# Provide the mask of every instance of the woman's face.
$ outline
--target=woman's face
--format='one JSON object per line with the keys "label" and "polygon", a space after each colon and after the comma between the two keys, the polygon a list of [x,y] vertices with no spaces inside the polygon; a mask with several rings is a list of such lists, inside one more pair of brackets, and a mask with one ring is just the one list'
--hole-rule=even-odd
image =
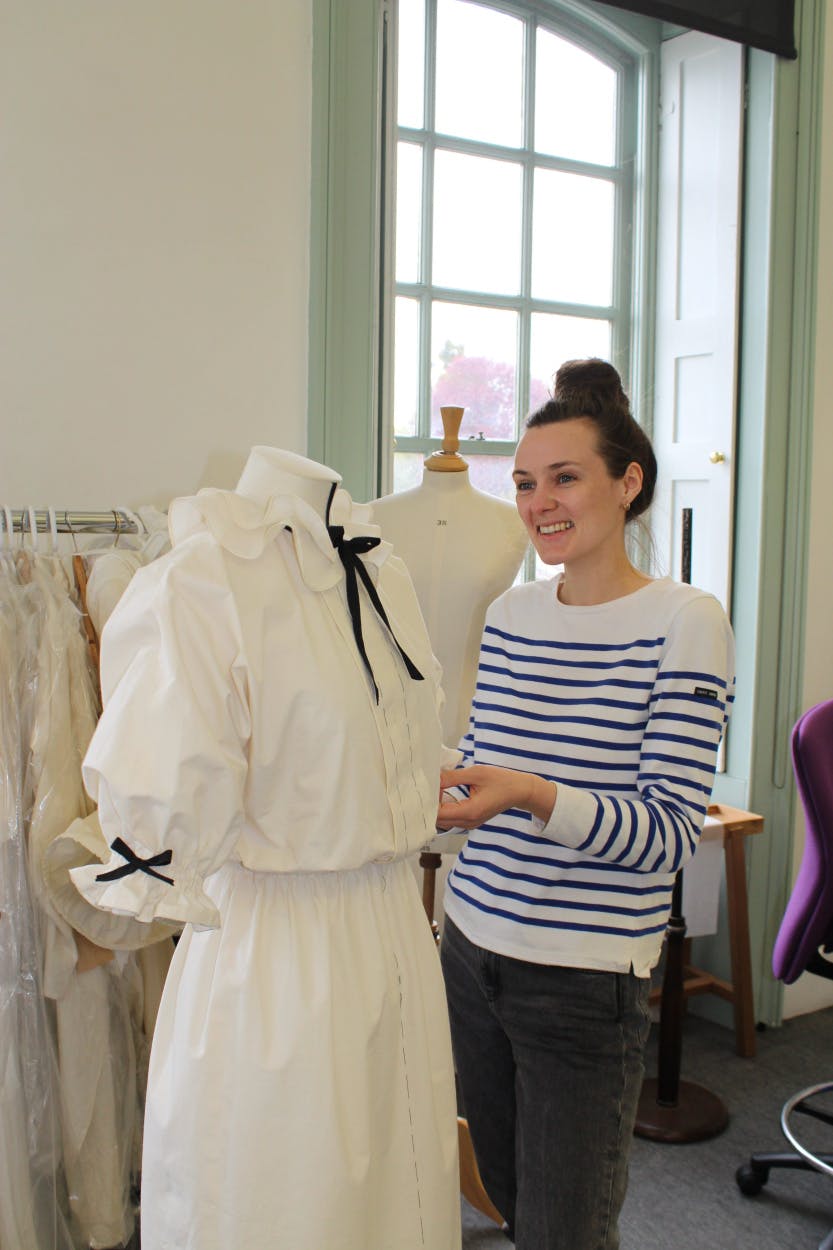
{"label": "woman's face", "polygon": [[622,478],[612,478],[597,448],[597,436],[592,420],[581,417],[532,428],[524,434],[517,448],[513,475],[517,492],[517,507],[540,559],[547,564],[572,564],[606,558],[624,551],[625,502],[632,500],[641,488],[642,472],[636,463],[630,464]]}

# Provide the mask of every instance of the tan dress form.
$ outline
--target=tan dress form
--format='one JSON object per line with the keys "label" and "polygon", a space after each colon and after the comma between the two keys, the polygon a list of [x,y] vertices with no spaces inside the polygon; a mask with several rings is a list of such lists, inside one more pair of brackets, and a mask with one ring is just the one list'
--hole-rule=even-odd
{"label": "tan dress form", "polygon": [[468,462],[458,453],[462,407],[445,407],[441,410],[445,434],[442,449],[426,457],[422,481],[417,487],[377,499],[372,504],[372,517],[410,572],[434,652],[442,667],[445,705],[441,716],[446,745],[455,746],[466,731],[475,682],[482,629],[488,605],[514,582],[528,545],[527,533],[514,505],[476,488],[470,481]]}

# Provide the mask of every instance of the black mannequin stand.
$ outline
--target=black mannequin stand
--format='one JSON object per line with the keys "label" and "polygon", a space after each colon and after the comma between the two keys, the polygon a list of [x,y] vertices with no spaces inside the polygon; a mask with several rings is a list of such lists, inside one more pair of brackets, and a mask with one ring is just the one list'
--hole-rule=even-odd
{"label": "black mannequin stand", "polygon": [[669,1143],[684,1143],[702,1140],[718,1135],[728,1125],[728,1109],[718,1097],[703,1087],[680,1079],[682,1035],[685,922],[682,913],[682,874],[680,870],[675,880],[666,938],[666,960],[661,999],[657,1079],[646,1079],[643,1084],[634,1131],[637,1136]]}
{"label": "black mannequin stand", "polygon": [[[728,1110],[719,1098],[703,1087],[680,1079],[682,1039],[682,1020],[685,1003],[684,978],[686,925],[682,912],[682,869],[676,874],[666,935],[666,959],[661,998],[657,1080],[644,1080],[634,1130],[637,1136],[669,1143],[684,1143],[707,1139],[722,1132],[728,1124]],[[681,520],[681,581],[691,583],[693,513],[692,508],[683,508]]]}

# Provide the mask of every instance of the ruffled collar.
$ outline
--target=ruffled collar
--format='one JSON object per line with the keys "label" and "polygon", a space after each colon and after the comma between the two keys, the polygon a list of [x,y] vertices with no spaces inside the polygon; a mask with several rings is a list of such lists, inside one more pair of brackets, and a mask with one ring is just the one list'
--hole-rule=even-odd
{"label": "ruffled collar", "polygon": [[[196,534],[208,531],[224,549],[242,559],[257,559],[278,534],[289,530],[304,583],[311,589],[322,591],[337,585],[343,577],[343,568],[324,521],[309,503],[294,495],[274,495],[261,503],[232,491],[204,488],[192,496],[175,499],[170,505],[169,524],[172,545],[176,546]],[[330,524],[344,526],[346,537],[381,537],[380,527],[369,523],[370,507],[355,504],[346,490],[337,487],[330,507]],[[382,541],[362,559],[375,581],[379,570],[393,550],[390,543]]]}

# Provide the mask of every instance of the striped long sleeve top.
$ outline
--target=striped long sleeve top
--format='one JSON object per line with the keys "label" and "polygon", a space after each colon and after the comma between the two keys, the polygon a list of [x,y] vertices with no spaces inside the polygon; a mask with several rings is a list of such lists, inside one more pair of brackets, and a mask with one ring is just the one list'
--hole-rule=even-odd
{"label": "striped long sleeve top", "polygon": [[715,597],[687,585],[662,578],[621,599],[595,606],[567,606],[556,597],[560,577],[512,588],[492,604],[486,618],[469,730],[461,743],[465,764],[490,764],[532,772],[557,783],[557,801],[547,824],[520,810],[508,810],[471,832],[447,882],[445,912],[475,944],[526,961],[647,974],[659,958],[675,873],[693,855],[703,824],[715,774],[718,749],[734,694],[734,641],[727,617]]}

